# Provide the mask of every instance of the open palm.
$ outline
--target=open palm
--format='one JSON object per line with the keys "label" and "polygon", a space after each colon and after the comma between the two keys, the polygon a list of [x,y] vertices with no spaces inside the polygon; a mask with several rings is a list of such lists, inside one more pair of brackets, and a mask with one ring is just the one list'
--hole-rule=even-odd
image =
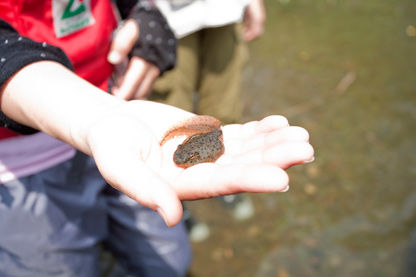
{"label": "open palm", "polygon": [[[176,166],[172,158],[177,146],[185,138],[174,138],[161,147],[159,143],[161,136],[172,125],[192,115],[176,108],[155,103],[153,109],[148,109],[149,103],[144,104],[140,101],[131,101],[116,113],[96,124],[90,137],[94,157],[101,172],[110,184],[137,201],[159,212],[164,218],[168,225],[173,225],[180,221],[182,213],[181,200],[193,200],[243,192],[273,192],[285,190],[288,185],[288,177],[284,169],[313,159],[313,149],[308,142],[309,134],[301,127],[289,127],[287,120],[280,116],[271,116],[259,121],[250,122],[245,124],[228,125],[223,127],[225,153],[214,163],[202,163],[186,169]],[[110,133],[108,126],[113,126]],[[169,117],[162,117],[166,113]],[[147,119],[145,124],[142,119]]]}

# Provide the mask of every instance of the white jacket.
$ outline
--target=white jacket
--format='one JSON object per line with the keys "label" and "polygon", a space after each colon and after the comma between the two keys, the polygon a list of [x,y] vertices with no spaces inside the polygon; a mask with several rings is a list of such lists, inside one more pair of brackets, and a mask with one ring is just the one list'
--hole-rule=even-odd
{"label": "white jacket", "polygon": [[245,7],[249,4],[251,0],[153,0],[166,18],[170,26],[178,39],[202,29],[213,27],[218,27],[242,21]]}

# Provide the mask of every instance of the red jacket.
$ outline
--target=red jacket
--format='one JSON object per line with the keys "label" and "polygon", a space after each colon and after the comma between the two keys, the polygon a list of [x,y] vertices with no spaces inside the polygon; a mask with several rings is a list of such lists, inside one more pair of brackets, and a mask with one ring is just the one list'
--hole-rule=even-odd
{"label": "red jacket", "polygon": [[110,0],[4,0],[0,2],[0,17],[12,25],[21,35],[26,36],[36,41],[43,42],[59,47],[67,54],[71,61],[77,74],[95,85],[107,90],[107,81],[112,72],[112,67],[107,61],[106,57],[109,50],[112,32],[116,26],[116,22],[112,5]]}
{"label": "red jacket", "polygon": [[[107,90],[107,82],[113,71],[112,65],[108,63],[107,56],[110,46],[112,32],[115,28],[117,23],[115,17],[114,10],[110,0],[4,0],[0,2],[0,18],[6,21],[10,24],[22,35],[39,42],[44,42],[59,47],[67,54],[73,65],[76,74],[104,90]],[[0,139],[15,135],[14,133],[4,128],[0,128]]]}

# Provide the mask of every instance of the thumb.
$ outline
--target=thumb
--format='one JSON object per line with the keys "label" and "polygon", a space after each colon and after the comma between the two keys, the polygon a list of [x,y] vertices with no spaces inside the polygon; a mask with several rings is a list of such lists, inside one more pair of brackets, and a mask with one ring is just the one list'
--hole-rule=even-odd
{"label": "thumb", "polygon": [[107,58],[110,63],[115,64],[119,64],[128,54],[132,49],[132,48],[139,37],[139,27],[137,23],[132,19],[128,19],[123,25],[116,33],[110,48],[110,50]]}
{"label": "thumb", "polygon": [[[183,210],[180,199],[172,186],[167,182],[153,169],[140,158],[141,154],[132,148],[128,153],[122,151],[121,147],[113,147],[114,149],[105,149],[108,153],[108,157],[113,157],[110,159],[106,159],[99,153],[106,152],[96,148],[93,152],[93,156],[102,175],[110,185],[119,190],[134,200],[147,207],[159,213],[169,227],[173,226],[179,223],[182,217]],[[119,162],[121,159],[123,162]]]}
{"label": "thumb", "polygon": [[118,182],[111,182],[111,178],[106,178],[112,186],[121,191],[134,200],[143,205],[159,213],[159,214],[164,220],[167,226],[171,227],[179,223],[182,218],[183,208],[176,192],[171,185],[165,181],[154,171],[148,166],[143,163],[136,163],[134,165],[135,176],[132,175],[130,166],[125,170],[118,170],[123,176],[116,181]]}
{"label": "thumb", "polygon": [[130,197],[140,203],[158,212],[159,214],[164,220],[167,226],[171,227],[179,223],[182,218],[183,208],[176,192],[173,187],[161,178],[160,175],[155,172],[148,166],[143,163],[141,168],[137,168],[138,173],[140,171],[141,183],[136,185],[131,193]]}

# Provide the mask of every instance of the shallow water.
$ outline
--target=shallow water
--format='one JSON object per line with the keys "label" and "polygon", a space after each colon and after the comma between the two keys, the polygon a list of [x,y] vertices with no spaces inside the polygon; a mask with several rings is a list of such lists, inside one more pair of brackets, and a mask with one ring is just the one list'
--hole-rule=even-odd
{"label": "shallow water", "polygon": [[311,142],[315,149],[315,162],[289,169],[290,189],[287,193],[250,195],[256,210],[255,217],[242,222],[235,221],[224,207],[213,199],[189,203],[189,207],[197,218],[207,223],[211,229],[211,236],[205,241],[193,244],[195,256],[190,276],[280,276],[416,276],[416,29],[416,0],[381,1],[377,0],[360,1],[356,0],[268,0],[266,4],[268,16],[266,33],[262,38],[250,45],[250,62],[246,71],[244,94],[246,104],[244,121],[255,120],[271,114],[287,115],[291,124],[302,126],[310,132]]}

